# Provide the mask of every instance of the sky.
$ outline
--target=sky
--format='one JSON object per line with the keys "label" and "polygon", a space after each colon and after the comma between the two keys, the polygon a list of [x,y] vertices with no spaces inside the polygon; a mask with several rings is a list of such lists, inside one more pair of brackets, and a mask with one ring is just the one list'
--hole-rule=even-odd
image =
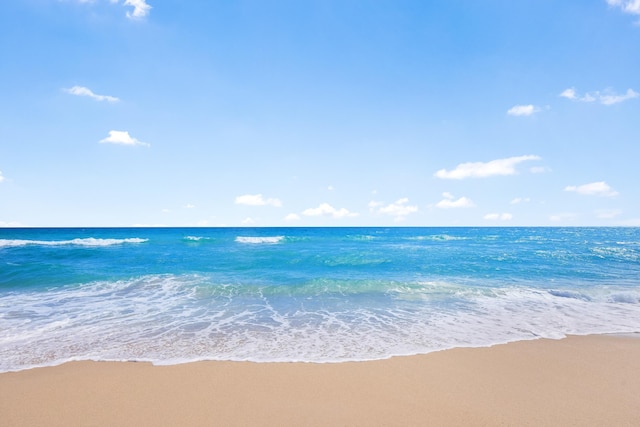
{"label": "sky", "polygon": [[0,227],[185,226],[640,226],[640,0],[231,0],[1,0],[0,11]]}

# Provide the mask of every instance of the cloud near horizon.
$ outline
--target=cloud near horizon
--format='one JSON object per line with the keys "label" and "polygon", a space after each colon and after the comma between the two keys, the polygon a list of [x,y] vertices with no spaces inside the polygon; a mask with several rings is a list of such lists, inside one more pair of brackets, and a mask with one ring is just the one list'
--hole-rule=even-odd
{"label": "cloud near horizon", "polygon": [[441,195],[445,198],[437,203],[435,207],[443,209],[456,208],[467,208],[474,207],[475,205],[472,200],[466,197],[461,197],[456,200],[454,196],[451,193],[445,192]]}
{"label": "cloud near horizon", "polygon": [[541,160],[541,157],[534,155],[525,155],[521,156],[493,160],[488,162],[468,162],[459,164],[455,169],[448,171],[445,169],[438,170],[435,174],[436,177],[443,179],[483,178],[493,176],[503,176],[516,174],[515,166],[521,162],[533,160]]}
{"label": "cloud near horizon", "polygon": [[150,147],[149,143],[139,141],[138,139],[134,138],[129,135],[128,131],[121,131],[111,130],[108,137],[103,139],[98,142],[105,143],[121,145],[134,146],[143,146]]}
{"label": "cloud near horizon", "polygon": [[235,204],[238,204],[252,206],[266,206],[281,207],[282,203],[279,199],[275,198],[269,198],[265,199],[262,194],[256,194],[254,195],[248,194],[244,195],[235,197]]}
{"label": "cloud near horizon", "polygon": [[2,171],[0,171],[0,183],[2,183],[5,179],[5,178],[2,173]]}
{"label": "cloud near horizon", "polygon": [[573,192],[584,195],[592,195],[606,197],[616,197],[619,193],[611,188],[605,181],[601,181],[599,182],[595,182],[578,186],[569,186],[565,187],[564,191]]}
{"label": "cloud near horizon", "polygon": [[77,96],[86,96],[98,101],[105,101],[114,103],[120,101],[120,99],[116,97],[105,95],[100,95],[96,94],[87,87],[79,86],[74,86],[70,88],[63,89],[66,93]]}
{"label": "cloud near horizon", "polygon": [[370,202],[369,206],[371,210],[379,214],[389,215],[394,217],[394,221],[399,222],[404,220],[407,215],[418,212],[418,207],[414,205],[408,205],[409,199],[407,198],[402,198],[386,206],[381,207],[383,203],[374,201]]}
{"label": "cloud near horizon", "polygon": [[510,213],[490,213],[486,214],[483,218],[486,220],[498,221],[508,221],[512,219],[514,216]]}
{"label": "cloud near horizon", "polygon": [[353,213],[344,208],[337,209],[327,203],[322,203],[316,208],[308,208],[301,213],[306,216],[329,216],[333,218],[355,217],[360,215],[357,213]]}
{"label": "cloud near horizon", "polygon": [[540,108],[536,107],[530,103],[529,105],[516,105],[509,109],[507,112],[508,115],[517,116],[530,116],[540,111]]}
{"label": "cloud near horizon", "polygon": [[[608,106],[639,97],[640,93],[636,92],[630,88],[622,95],[615,94],[610,88],[602,92],[598,91],[592,92],[588,92],[581,96],[576,92],[575,88],[568,88],[559,94],[559,96],[573,101],[590,103],[591,102],[599,102],[600,104]],[[637,1],[640,5],[640,0]]]}

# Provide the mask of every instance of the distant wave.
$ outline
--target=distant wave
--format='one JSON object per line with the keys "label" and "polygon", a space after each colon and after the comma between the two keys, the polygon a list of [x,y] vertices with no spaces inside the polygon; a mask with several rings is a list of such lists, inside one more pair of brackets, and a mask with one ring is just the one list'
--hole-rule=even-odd
{"label": "distant wave", "polygon": [[208,237],[196,236],[186,236],[185,235],[184,240],[191,241],[195,242],[205,240],[209,240],[209,238]]}
{"label": "distant wave", "polygon": [[464,240],[468,240],[469,238],[468,237],[464,237],[452,236],[445,234],[441,234],[437,235],[433,235],[419,236],[405,238],[408,240],[416,240],[421,241],[419,240],[432,241],[443,241]]}
{"label": "distant wave", "polygon": [[31,245],[48,246],[64,246],[69,245],[93,247],[109,246],[130,243],[143,243],[148,241],[148,239],[136,238],[114,239],[88,238],[77,238],[77,239],[58,241],[28,240],[10,239],[0,239],[0,247],[14,247]]}
{"label": "distant wave", "polygon": [[234,240],[239,243],[254,244],[276,244],[280,243],[284,241],[284,236],[259,237],[239,236]]}

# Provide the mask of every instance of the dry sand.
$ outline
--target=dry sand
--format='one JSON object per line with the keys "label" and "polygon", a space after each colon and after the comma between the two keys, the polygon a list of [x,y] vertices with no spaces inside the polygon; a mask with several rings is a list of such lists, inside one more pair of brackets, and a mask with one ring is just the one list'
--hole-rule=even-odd
{"label": "dry sand", "polygon": [[486,348],[448,350],[420,356],[398,357],[382,361],[333,364],[202,362],[173,366],[154,366],[144,363],[74,362],[55,367],[0,374],[0,426],[231,426],[235,425],[302,426],[380,426],[384,425],[447,426],[527,426],[640,426],[640,339],[605,336],[588,336],[554,340],[525,341]]}

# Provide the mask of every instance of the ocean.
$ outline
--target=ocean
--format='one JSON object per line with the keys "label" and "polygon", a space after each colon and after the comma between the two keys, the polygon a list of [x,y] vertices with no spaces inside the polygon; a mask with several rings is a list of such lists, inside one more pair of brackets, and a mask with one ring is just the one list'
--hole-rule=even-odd
{"label": "ocean", "polygon": [[149,361],[155,364],[172,364],[203,360],[327,362],[358,361],[426,353],[456,347],[473,347],[540,338],[561,338],[569,334],[640,333],[640,228],[390,228],[142,228],[0,229],[0,373],[53,365],[75,360],[124,361]]}

